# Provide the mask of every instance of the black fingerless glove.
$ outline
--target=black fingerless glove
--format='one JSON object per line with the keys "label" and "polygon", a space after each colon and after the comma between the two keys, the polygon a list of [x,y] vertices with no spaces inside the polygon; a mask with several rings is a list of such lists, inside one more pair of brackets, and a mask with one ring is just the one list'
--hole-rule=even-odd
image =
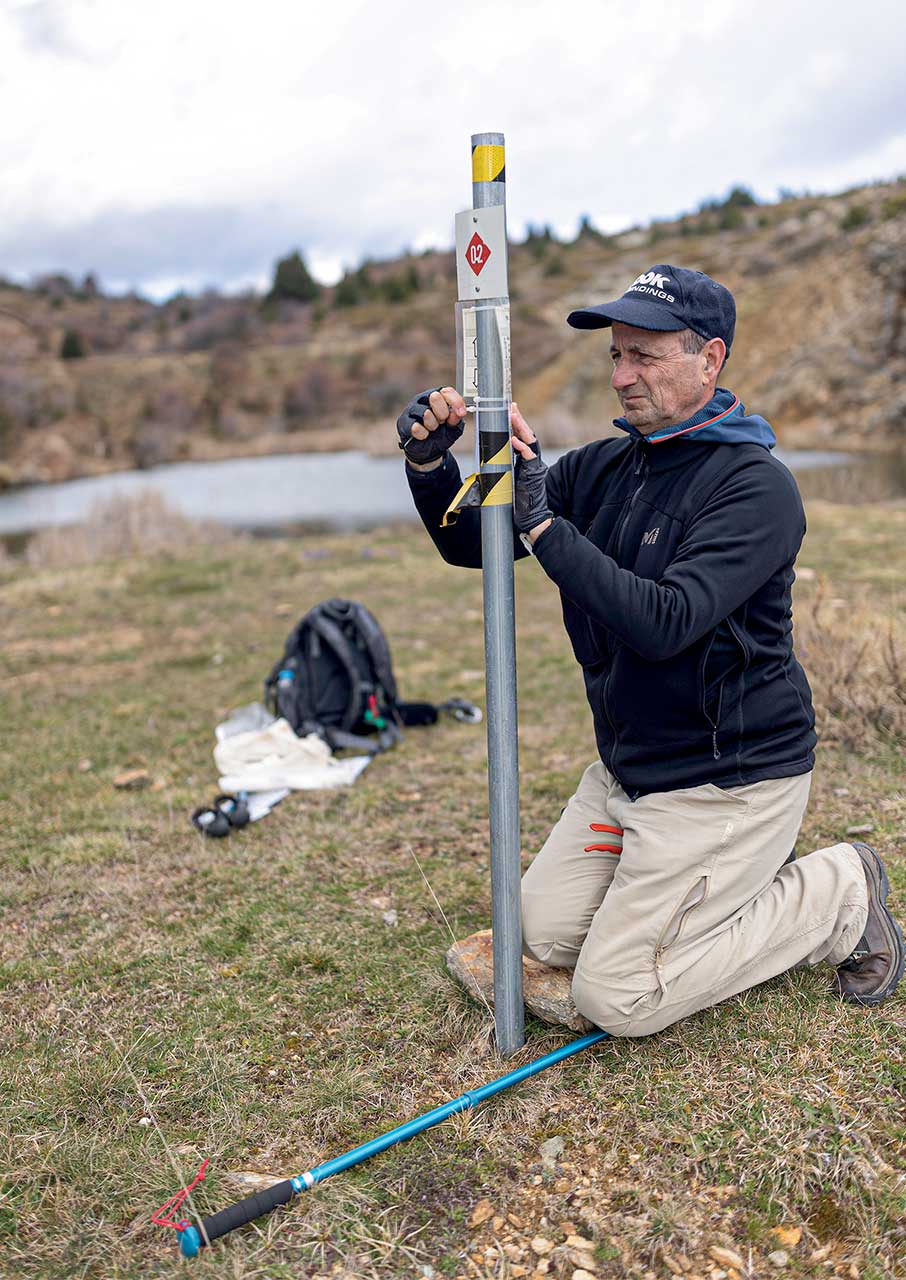
{"label": "black fingerless glove", "polygon": [[546,484],[547,467],[541,459],[540,452],[540,445],[537,441],[531,446],[536,455],[529,459],[524,459],[521,455],[517,455],[514,468],[514,524],[521,533],[527,533],[545,521],[554,517],[548,503]]}
{"label": "black fingerless glove", "polygon": [[397,420],[397,428],[400,440],[399,447],[404,450],[407,459],[413,463],[422,464],[441,458],[463,434],[463,423],[442,423],[423,440],[415,439],[411,434],[413,423],[423,424],[425,412],[430,408],[429,396],[441,388],[436,388],[425,391],[409,404]]}

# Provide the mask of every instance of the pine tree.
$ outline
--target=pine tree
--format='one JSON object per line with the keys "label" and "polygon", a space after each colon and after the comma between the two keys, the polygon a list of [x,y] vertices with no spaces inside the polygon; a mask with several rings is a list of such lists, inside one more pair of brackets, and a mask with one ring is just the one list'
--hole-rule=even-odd
{"label": "pine tree", "polygon": [[64,333],[59,356],[64,360],[81,358],[86,355],[85,343],[78,330],[68,329]]}
{"label": "pine tree", "polygon": [[320,295],[321,287],[311,275],[300,252],[297,250],[277,262],[269,298],[274,299],[289,299],[301,302],[315,301]]}

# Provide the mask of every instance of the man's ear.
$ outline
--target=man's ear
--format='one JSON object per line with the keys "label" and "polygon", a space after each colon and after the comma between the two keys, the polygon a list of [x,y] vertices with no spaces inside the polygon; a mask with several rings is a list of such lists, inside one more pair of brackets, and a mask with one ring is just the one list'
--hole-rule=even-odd
{"label": "man's ear", "polygon": [[702,354],[704,358],[703,369],[704,381],[710,381],[718,376],[726,358],[726,345],[721,338],[711,338],[702,350]]}

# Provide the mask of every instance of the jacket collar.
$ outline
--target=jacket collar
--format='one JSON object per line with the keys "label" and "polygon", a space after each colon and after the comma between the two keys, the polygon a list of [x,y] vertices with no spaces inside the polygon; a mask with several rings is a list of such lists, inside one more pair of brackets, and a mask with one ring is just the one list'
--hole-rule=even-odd
{"label": "jacket collar", "polygon": [[648,435],[641,432],[623,417],[614,420],[614,425],[635,438],[653,446],[678,438],[689,440],[701,439],[716,442],[738,443],[753,442],[771,448],[776,440],[768,423],[757,415],[747,416],[738,396],[728,389],[718,387],[710,401],[686,420],[666,426]]}

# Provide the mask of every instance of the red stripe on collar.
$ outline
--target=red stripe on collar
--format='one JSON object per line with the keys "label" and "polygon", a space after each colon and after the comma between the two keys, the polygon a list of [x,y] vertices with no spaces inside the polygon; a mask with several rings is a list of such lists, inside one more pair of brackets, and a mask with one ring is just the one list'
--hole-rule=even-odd
{"label": "red stripe on collar", "polygon": [[649,443],[654,444],[696,431],[720,421],[732,413],[739,407],[740,401],[738,396],[734,396],[734,401],[728,408],[717,415],[701,423],[690,426],[674,432],[668,435],[662,435],[656,438],[648,437]]}

